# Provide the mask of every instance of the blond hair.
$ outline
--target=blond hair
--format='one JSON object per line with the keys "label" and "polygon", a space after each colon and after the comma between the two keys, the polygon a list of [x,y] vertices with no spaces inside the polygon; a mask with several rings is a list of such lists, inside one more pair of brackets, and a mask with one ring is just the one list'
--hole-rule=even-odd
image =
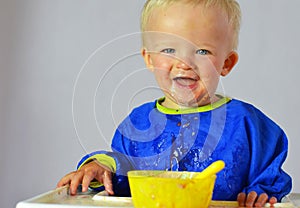
{"label": "blond hair", "polygon": [[233,49],[236,50],[238,46],[239,39],[239,35],[241,20],[241,12],[240,7],[237,1],[235,0],[147,0],[147,1],[144,6],[141,17],[141,30],[142,32],[146,31],[146,29],[150,15],[154,8],[161,7],[165,7],[173,3],[180,2],[181,2],[198,5],[196,4],[204,4],[205,8],[208,8],[212,6],[216,6],[223,10],[228,17],[229,23],[233,30]]}

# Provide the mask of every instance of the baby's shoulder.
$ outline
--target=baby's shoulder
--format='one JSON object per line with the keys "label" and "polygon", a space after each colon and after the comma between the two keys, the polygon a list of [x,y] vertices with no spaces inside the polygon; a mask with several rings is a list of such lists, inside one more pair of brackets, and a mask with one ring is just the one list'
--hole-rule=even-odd
{"label": "baby's shoulder", "polygon": [[156,108],[156,101],[151,101],[153,102],[147,102],[140,105],[132,109],[131,113],[128,115],[133,116],[141,116],[148,115],[152,110]]}
{"label": "baby's shoulder", "polygon": [[142,129],[148,128],[151,125],[150,116],[152,112],[155,112],[156,108],[156,101],[152,101],[154,102],[147,102],[143,104],[132,109],[132,110],[129,114],[121,123],[119,128],[122,128],[127,129],[128,127],[133,125],[135,128]]}
{"label": "baby's shoulder", "polygon": [[248,113],[252,114],[254,112],[262,112],[259,109],[252,104],[241,100],[236,99],[232,99],[227,106],[228,106],[228,109],[234,112],[239,112],[239,114],[242,112],[248,114]]}
{"label": "baby's shoulder", "polygon": [[249,122],[262,123],[267,123],[270,125],[277,125],[269,116],[252,104],[247,102],[236,99],[232,99],[227,108],[228,109],[227,114],[228,116],[233,118],[236,119],[238,118],[246,120]]}

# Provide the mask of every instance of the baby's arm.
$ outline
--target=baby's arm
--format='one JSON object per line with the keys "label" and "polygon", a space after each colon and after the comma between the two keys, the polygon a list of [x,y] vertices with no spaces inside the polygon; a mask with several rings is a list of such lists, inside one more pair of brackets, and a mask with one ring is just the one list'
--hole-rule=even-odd
{"label": "baby's arm", "polygon": [[74,195],[76,194],[77,188],[81,183],[82,185],[82,192],[83,192],[87,191],[90,184],[95,178],[98,182],[103,184],[106,190],[110,195],[114,195],[112,184],[112,170],[104,165],[100,164],[98,161],[94,160],[91,161],[83,165],[77,170],[70,173],[65,176],[58,182],[57,187],[61,187],[65,185],[70,185],[70,192],[73,196]]}
{"label": "baby's arm", "polygon": [[240,206],[250,206],[261,207],[268,201],[271,205],[281,200],[284,196],[290,192],[291,188],[291,179],[289,175],[281,169],[286,158],[288,149],[288,140],[283,130],[271,120],[259,111],[255,111],[252,115],[247,124],[248,129],[252,129],[247,133],[252,137],[248,138],[250,142],[251,156],[250,166],[248,178],[248,186],[244,188],[237,198]]}

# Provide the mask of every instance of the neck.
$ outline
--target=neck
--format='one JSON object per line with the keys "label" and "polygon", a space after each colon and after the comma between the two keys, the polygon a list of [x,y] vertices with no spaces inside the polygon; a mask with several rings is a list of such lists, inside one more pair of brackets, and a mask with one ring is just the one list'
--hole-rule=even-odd
{"label": "neck", "polygon": [[163,106],[172,109],[184,109],[195,108],[212,104],[220,100],[221,96],[217,95],[213,95],[213,97],[206,96],[204,97],[196,103],[191,103],[193,104],[187,103],[179,103],[172,101],[174,100],[169,99],[166,97],[164,101],[160,104]]}

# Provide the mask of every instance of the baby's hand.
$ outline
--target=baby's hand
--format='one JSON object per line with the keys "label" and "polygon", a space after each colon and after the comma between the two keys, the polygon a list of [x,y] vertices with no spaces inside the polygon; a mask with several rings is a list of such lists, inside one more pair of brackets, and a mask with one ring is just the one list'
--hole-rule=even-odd
{"label": "baby's hand", "polygon": [[258,196],[256,192],[255,191],[251,191],[248,195],[242,192],[238,194],[237,200],[240,207],[264,207],[264,206],[267,202],[271,203],[270,204],[272,208],[274,204],[277,203],[277,199],[275,197],[271,197],[268,201],[269,196],[265,193],[263,193]]}
{"label": "baby's hand", "polygon": [[93,179],[97,179],[96,180],[104,185],[105,189],[110,195],[114,195],[112,184],[112,173],[110,169],[96,161],[92,161],[84,165],[78,170],[70,173],[65,176],[58,182],[57,187],[61,187],[65,185],[70,185],[70,193],[71,195],[75,195],[78,187],[81,183],[82,185],[82,192],[86,192],[90,183]]}

